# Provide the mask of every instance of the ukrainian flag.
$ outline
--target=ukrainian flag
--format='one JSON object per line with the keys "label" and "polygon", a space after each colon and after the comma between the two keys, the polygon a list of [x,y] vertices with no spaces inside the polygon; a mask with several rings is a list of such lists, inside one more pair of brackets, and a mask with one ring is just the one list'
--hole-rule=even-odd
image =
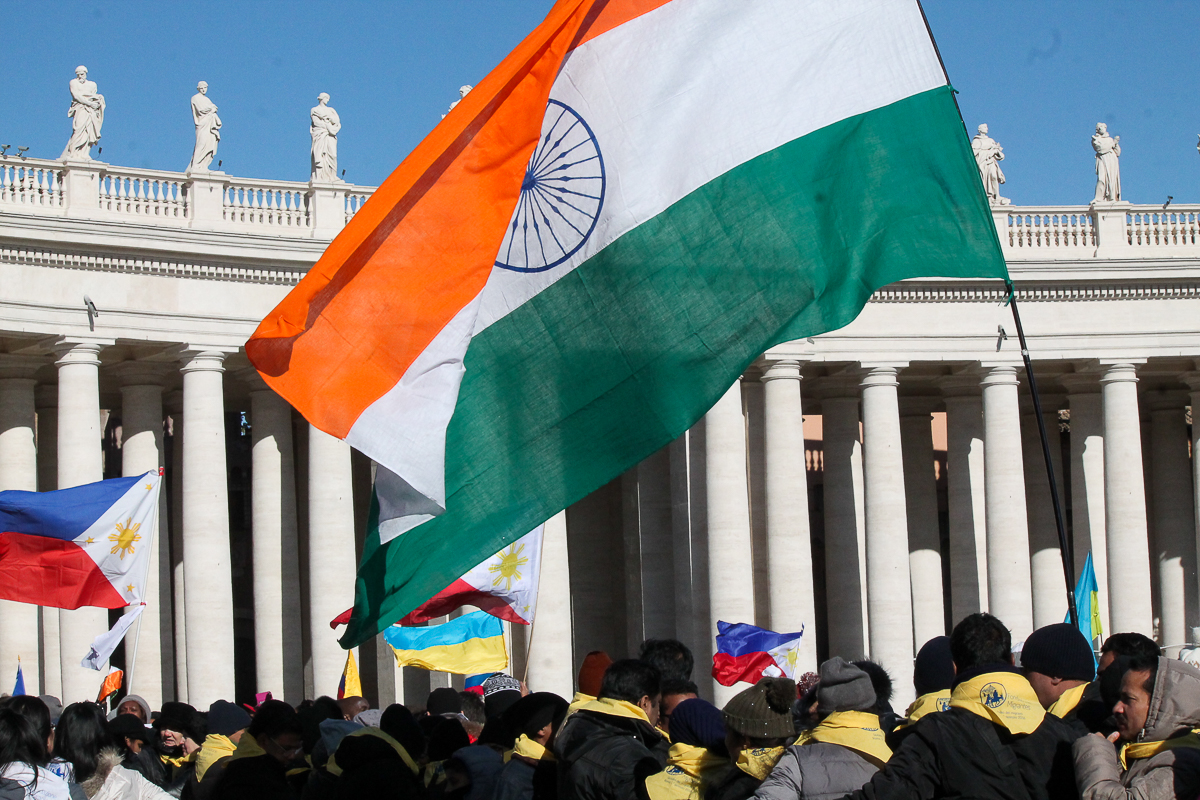
{"label": "ukrainian flag", "polygon": [[501,619],[480,611],[464,615],[444,624],[424,627],[408,627],[392,626],[384,632],[384,638],[395,651],[398,666],[416,666],[426,669],[468,675],[500,671],[508,665]]}
{"label": "ukrainian flag", "polygon": [[[1101,620],[1098,592],[1098,584],[1094,570],[1092,554],[1089,552],[1075,589],[1076,604],[1079,616],[1079,629],[1091,645],[1094,652],[1099,649],[1104,637]],[[1070,622],[1069,613],[1064,622]]]}

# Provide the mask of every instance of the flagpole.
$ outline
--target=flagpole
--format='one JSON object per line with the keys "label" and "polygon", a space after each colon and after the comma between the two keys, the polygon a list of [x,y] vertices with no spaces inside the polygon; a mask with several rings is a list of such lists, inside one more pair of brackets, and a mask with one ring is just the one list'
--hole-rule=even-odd
{"label": "flagpole", "polygon": [[1075,593],[1075,580],[1071,547],[1068,539],[1053,466],[1052,453],[1043,415],[1037,384],[1018,308],[1015,288],[1011,280],[1005,280],[1008,293],[1008,303],[1011,307],[1018,335],[1021,353],[1028,378],[1047,474],[1059,541],[1067,594],[1069,616],[1074,627],[1079,628],[1079,617]]}
{"label": "flagpole", "polygon": [[[141,585],[143,589],[148,585],[149,574],[154,565],[154,543],[160,534],[159,525],[159,513],[161,502],[161,484],[165,468],[159,466],[158,471],[159,483],[155,498],[154,515],[154,535],[149,537],[147,564]],[[134,671],[140,638],[140,632],[145,610],[138,616],[132,655],[127,664],[125,688],[127,695],[132,694]],[[139,605],[147,606],[144,598]]]}

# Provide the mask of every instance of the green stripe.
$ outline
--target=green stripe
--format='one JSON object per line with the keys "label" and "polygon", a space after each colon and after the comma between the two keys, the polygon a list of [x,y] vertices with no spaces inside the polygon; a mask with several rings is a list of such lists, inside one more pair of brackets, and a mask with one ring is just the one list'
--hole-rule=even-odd
{"label": "green stripe", "polygon": [[627,234],[475,338],[466,357],[466,373],[447,441],[447,513],[381,547],[369,545],[359,572],[355,619],[341,641],[345,647],[360,643],[423,602],[481,561],[676,438],[697,421],[753,360],[773,344],[834,330],[852,322],[875,289],[911,276],[1006,278],[1005,264],[965,132],[948,86],[828,126],[737,167]]}

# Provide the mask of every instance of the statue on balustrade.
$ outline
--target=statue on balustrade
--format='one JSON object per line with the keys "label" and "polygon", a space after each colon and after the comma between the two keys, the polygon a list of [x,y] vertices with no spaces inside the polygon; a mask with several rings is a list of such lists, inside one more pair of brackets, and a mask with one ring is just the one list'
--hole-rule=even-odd
{"label": "statue on balustrade", "polygon": [[1005,183],[1005,177],[999,166],[998,162],[1004,159],[1002,148],[996,141],[988,136],[988,124],[980,124],[977,130],[977,134],[972,140],[972,148],[987,196],[992,205],[1009,205],[1010,200],[999,195],[999,186]]}
{"label": "statue on balustrade", "polygon": [[220,130],[222,123],[217,114],[217,106],[207,97],[208,83],[201,80],[197,86],[197,93],[191,98],[191,106],[196,132],[196,141],[194,151],[186,172],[207,172],[215,156],[220,139]]}
{"label": "statue on balustrade", "polygon": [[75,70],[76,78],[68,83],[72,100],[68,115],[72,120],[72,134],[60,158],[75,160],[91,160],[90,149],[100,140],[105,108],[105,98],[97,92],[97,83],[87,80],[87,67],[80,65]]}
{"label": "statue on balustrade", "polygon": [[1119,164],[1120,149],[1119,142],[1120,137],[1109,136],[1106,123],[1097,123],[1096,132],[1092,137],[1092,145],[1095,151],[1097,181],[1094,202],[1117,201],[1121,199]]}
{"label": "statue on balustrade", "polygon": [[341,126],[339,115],[332,107],[328,106],[329,94],[323,92],[318,95],[318,105],[310,110],[311,122],[310,133],[312,138],[311,155],[311,177],[313,181],[330,182],[337,180],[337,136]]}
{"label": "statue on balustrade", "polygon": [[441,117],[443,119],[462,101],[473,88],[471,85],[464,85],[459,88],[460,98],[457,100],[453,101],[450,105],[446,114],[442,114]]}

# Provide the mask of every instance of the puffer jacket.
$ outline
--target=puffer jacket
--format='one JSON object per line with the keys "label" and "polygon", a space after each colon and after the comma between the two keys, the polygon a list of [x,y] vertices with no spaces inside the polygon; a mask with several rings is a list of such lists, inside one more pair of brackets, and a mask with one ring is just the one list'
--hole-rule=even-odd
{"label": "puffer jacket", "polygon": [[[1116,747],[1099,736],[1090,735],[1078,739],[1073,747],[1077,785],[1083,800],[1173,800],[1177,798],[1195,799],[1200,791],[1200,749],[1182,747],[1164,750],[1150,757],[1128,760],[1128,769],[1122,770]],[[1146,724],[1137,742],[1159,742],[1183,735],[1200,725],[1200,670],[1177,660],[1159,658],[1155,686],[1151,697]]]}
{"label": "puffer jacket", "polygon": [[666,762],[667,748],[661,736],[645,718],[634,713],[630,704],[608,699],[601,699],[582,704],[577,711],[567,718],[556,737],[553,748],[559,764],[558,774],[559,800],[632,800],[636,794],[636,786],[649,775],[661,771]]}
{"label": "puffer jacket", "polygon": [[878,766],[853,749],[838,744],[815,742],[807,745],[788,747],[779,762],[755,793],[756,800],[825,800],[829,798],[840,798],[863,787],[878,770]]}

